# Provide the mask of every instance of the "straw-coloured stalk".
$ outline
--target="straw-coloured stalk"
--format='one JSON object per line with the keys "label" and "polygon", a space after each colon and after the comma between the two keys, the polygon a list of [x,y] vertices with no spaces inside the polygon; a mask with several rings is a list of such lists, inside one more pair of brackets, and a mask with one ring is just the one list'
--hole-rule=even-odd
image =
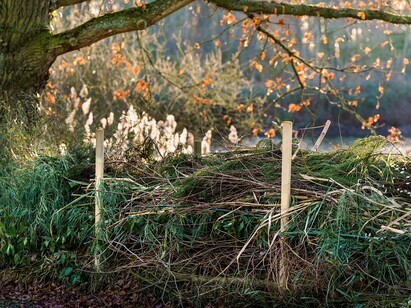
{"label": "straw-coloured stalk", "polygon": [[312,149],[312,151],[317,151],[323,140],[330,126],[331,122],[330,120],[327,120],[321,133],[319,137],[314,145]]}

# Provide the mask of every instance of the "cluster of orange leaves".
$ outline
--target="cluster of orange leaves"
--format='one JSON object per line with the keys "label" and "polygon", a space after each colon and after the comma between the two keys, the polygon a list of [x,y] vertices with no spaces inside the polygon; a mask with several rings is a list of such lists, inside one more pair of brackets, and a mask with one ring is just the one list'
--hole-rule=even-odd
{"label": "cluster of orange leaves", "polygon": [[54,86],[52,85],[50,81],[46,83],[46,90],[44,98],[47,102],[53,104],[53,106],[56,102],[55,94],[56,90]]}
{"label": "cluster of orange leaves", "polygon": [[213,82],[213,77],[215,73],[216,72],[212,69],[204,75],[204,79],[200,81],[200,89],[201,93],[206,93],[206,90],[210,87],[208,86],[212,86],[214,81]]}
{"label": "cluster of orange leaves", "polygon": [[[113,43],[111,47],[112,54],[111,63],[116,66],[124,69],[129,70],[135,75],[137,76],[141,71],[140,67],[145,64],[141,61],[137,63],[137,66],[132,67],[130,62],[124,57],[121,51],[124,47],[124,43],[120,44]],[[149,87],[146,81],[140,78],[136,83],[134,90],[139,93],[144,97],[148,99],[150,95]],[[122,100],[126,100],[130,95],[131,90],[119,90],[121,89],[113,91],[113,99],[115,100],[119,99]]]}
{"label": "cluster of orange leaves", "polygon": [[[266,136],[268,138],[274,138],[276,135],[275,129],[271,128],[265,131],[264,132],[264,136]],[[252,136],[257,136],[258,134],[261,130],[260,128],[253,128],[251,132]]]}
{"label": "cluster of orange leaves", "polygon": [[130,93],[130,90],[124,90],[126,91],[121,90],[117,90],[113,92],[113,100],[117,100],[118,99],[126,101],[127,97],[129,97]]}
{"label": "cluster of orange leaves", "polygon": [[388,128],[389,135],[387,137],[388,140],[392,142],[398,142],[401,135],[401,131],[397,128],[393,126],[389,129]]}
{"label": "cluster of orange leaves", "polygon": [[371,117],[368,117],[367,122],[362,125],[362,129],[365,129],[365,126],[370,127],[378,122],[380,118],[380,114],[377,114]]}
{"label": "cluster of orange leaves", "polygon": [[205,105],[212,104],[210,105],[215,106],[218,104],[215,101],[207,98],[201,98],[195,95],[193,97],[196,103],[203,105]]}
{"label": "cluster of orange leaves", "polygon": [[229,25],[230,25],[236,22],[237,20],[234,14],[230,12],[227,12],[220,21],[220,25],[222,26],[226,24]]}

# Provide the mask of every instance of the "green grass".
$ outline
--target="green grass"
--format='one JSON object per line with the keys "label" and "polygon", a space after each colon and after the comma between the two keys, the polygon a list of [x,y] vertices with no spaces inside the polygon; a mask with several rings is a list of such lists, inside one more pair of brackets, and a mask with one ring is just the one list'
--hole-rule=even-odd
{"label": "green grass", "polygon": [[[107,162],[107,174],[101,193],[104,210],[102,216],[102,233],[97,246],[94,228],[93,152],[86,149],[74,150],[63,156],[58,154],[17,156],[4,162],[0,175],[0,268],[4,271],[25,272],[28,276],[65,281],[74,284],[92,282],[94,252],[99,252],[102,262],[102,277],[109,277],[113,273],[120,273],[155,292],[162,297],[190,305],[228,305],[241,302],[250,305],[339,305],[343,303],[366,305],[386,303],[407,303],[411,286],[411,241],[408,192],[411,188],[407,180],[411,173],[409,158],[380,152],[387,143],[383,138],[374,137],[357,141],[349,149],[326,153],[301,152],[293,162],[292,205],[287,232],[281,235],[279,214],[281,153],[278,146],[269,151],[246,149],[230,153],[198,157],[178,155],[156,164]],[[278,288],[278,259],[286,256],[289,272],[289,290]],[[397,220],[392,226],[404,234],[386,231],[381,228]],[[279,238],[286,237],[287,246],[281,248]]]}

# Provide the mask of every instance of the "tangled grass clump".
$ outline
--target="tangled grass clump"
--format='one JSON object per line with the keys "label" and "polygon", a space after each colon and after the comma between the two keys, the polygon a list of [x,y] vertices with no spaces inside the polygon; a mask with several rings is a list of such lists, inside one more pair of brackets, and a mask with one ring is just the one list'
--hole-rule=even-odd
{"label": "tangled grass clump", "polygon": [[[171,298],[179,298],[188,303],[216,301],[227,304],[232,303],[240,297],[246,303],[272,304],[285,292],[279,286],[279,260],[286,257],[288,270],[288,295],[292,295],[292,303],[337,302],[367,303],[378,295],[384,301],[406,299],[411,287],[411,205],[406,195],[396,187],[407,185],[404,181],[411,173],[410,159],[384,150],[388,143],[384,138],[372,137],[355,142],[349,149],[326,153],[301,152],[294,162],[292,172],[292,205],[288,214],[289,222],[286,233],[280,233],[281,153],[279,146],[270,150],[240,149],[233,152],[201,157],[179,155],[157,166],[132,166],[127,180],[130,196],[124,200],[121,210],[110,214],[112,223],[106,226],[106,251],[116,252],[106,257],[108,264],[122,270],[131,270],[137,278],[161,290]],[[281,246],[281,239],[285,239],[287,245]],[[112,180],[107,180],[106,185],[113,185]]]}
{"label": "tangled grass clump", "polygon": [[[229,305],[241,303],[252,305],[322,305],[362,304],[407,305],[411,287],[411,206],[408,195],[411,166],[409,158],[383,148],[389,145],[384,138],[373,137],[356,141],[349,149],[325,153],[317,153],[301,150],[292,164],[292,200],[286,232],[280,233],[281,151],[277,145],[269,149],[241,148],[231,152],[202,156],[182,154],[171,156],[160,162],[149,163],[115,160],[107,162],[106,175],[100,191],[103,206],[101,235],[97,240],[94,234],[94,191],[90,181],[92,173],[92,159],[82,152],[52,157],[39,157],[23,168],[14,167],[3,172],[0,178],[0,240],[1,268],[38,268],[32,273],[76,283],[88,280],[86,272],[91,272],[94,253],[100,253],[102,277],[112,273],[120,273],[177,304],[190,305]],[[288,275],[288,290],[279,287],[279,262],[285,259]]]}

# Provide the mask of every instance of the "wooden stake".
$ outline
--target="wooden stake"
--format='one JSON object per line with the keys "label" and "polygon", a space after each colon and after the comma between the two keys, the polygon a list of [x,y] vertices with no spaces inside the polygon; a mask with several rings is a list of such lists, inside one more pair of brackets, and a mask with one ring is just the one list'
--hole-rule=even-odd
{"label": "wooden stake", "polygon": [[312,151],[317,151],[325,136],[330,126],[331,122],[330,120],[327,120],[321,133],[319,137],[314,145],[312,149]]}
{"label": "wooden stake", "polygon": [[95,177],[95,191],[96,189],[95,196],[95,234],[97,242],[97,248],[95,252],[95,266],[97,271],[99,271],[100,267],[99,251],[100,229],[101,210],[102,206],[100,187],[104,172],[104,130],[100,128],[96,132],[96,156],[95,160],[96,164],[95,169],[96,172]]}
{"label": "wooden stake", "polygon": [[[282,157],[281,195],[281,225],[280,232],[283,233],[286,231],[286,226],[288,222],[288,217],[286,216],[289,208],[290,203],[291,191],[291,173],[292,151],[292,122],[286,121],[282,123],[283,127]],[[287,288],[287,283],[288,273],[286,264],[287,258],[285,251],[286,239],[284,234],[281,239],[281,248],[280,271],[279,270],[280,286],[282,288]]]}

